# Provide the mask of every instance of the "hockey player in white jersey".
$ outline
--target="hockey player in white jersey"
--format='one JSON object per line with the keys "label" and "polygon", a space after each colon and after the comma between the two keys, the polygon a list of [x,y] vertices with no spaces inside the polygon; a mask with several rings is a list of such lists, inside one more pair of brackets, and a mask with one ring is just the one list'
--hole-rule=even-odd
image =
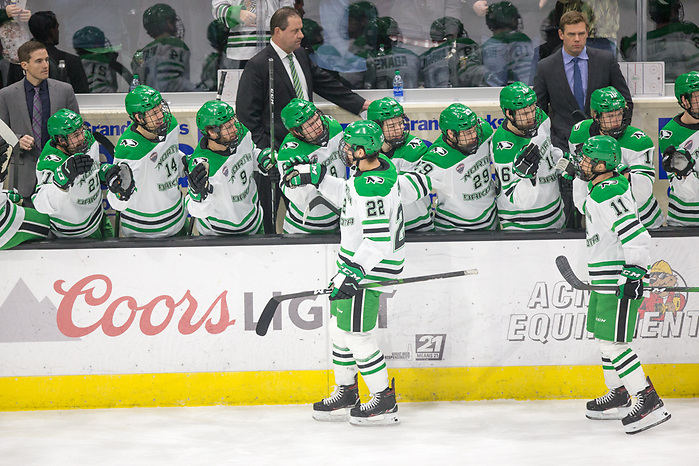
{"label": "hockey player in white jersey", "polygon": [[587,403],[587,417],[591,419],[621,419],[627,434],[635,434],[669,420],[670,416],[649,379],[645,375],[638,357],[629,344],[633,339],[639,308],[643,300],[644,281],[650,262],[650,236],[640,220],[639,213],[627,179],[617,171],[622,158],[620,146],[615,139],[605,134],[589,138],[582,146],[573,192],[574,204],[586,219],[587,261],[593,285],[619,285],[618,292],[604,291],[591,291],[587,319],[587,330],[594,334],[600,345],[604,378],[608,393]]}
{"label": "hockey player in white jersey", "polygon": [[[278,167],[281,174],[283,172],[285,163],[298,156],[306,156],[314,163],[321,163],[331,176],[346,179],[346,168],[340,157],[339,147],[342,140],[342,126],[332,118],[322,114],[313,103],[302,99],[294,98],[281,110],[281,117],[284,125],[289,131],[279,150],[278,159]],[[315,187],[310,185],[291,190],[288,186],[282,185],[282,192],[288,200],[283,227],[283,233],[293,233],[308,234],[337,232],[339,227],[339,215],[336,210],[341,206],[327,205]]]}
{"label": "hockey player in white jersey", "polygon": [[31,208],[21,207],[22,197],[16,189],[6,190],[1,188],[8,174],[13,147],[7,143],[4,139],[0,138],[0,250],[8,249],[25,242],[45,239],[49,233],[49,217]]}
{"label": "hockey player in white jersey", "polygon": [[[354,172],[348,181],[327,175],[328,169],[320,163],[308,163],[308,157],[301,156],[289,161],[286,166],[284,181],[289,187],[312,184],[331,202],[342,207],[341,220],[341,242],[337,262],[338,272],[331,280],[331,338],[336,388],[333,394],[313,405],[313,418],[320,421],[347,420],[348,408],[350,423],[358,425],[394,425],[399,423],[395,393],[395,382],[389,383],[385,360],[373,332],[377,324],[380,292],[375,289],[359,289],[357,284],[376,282],[397,277],[402,272],[405,255],[405,233],[402,200],[409,202],[429,194],[431,187],[426,177],[413,173],[399,175],[393,163],[379,152],[384,141],[381,128],[373,121],[356,121],[347,126],[343,138],[342,157]],[[373,396],[368,403],[360,404],[357,381],[359,371]],[[424,183],[425,190],[415,189]],[[422,183],[414,182],[421,177]]]}
{"label": "hockey player in white jersey", "polygon": [[576,123],[572,129],[569,139],[570,152],[574,153],[579,145],[585,142],[589,137],[601,134],[610,136],[616,139],[621,149],[622,157],[622,173],[629,179],[633,196],[637,204],[641,220],[647,229],[655,229],[660,228],[665,220],[658,203],[653,194],[653,184],[655,177],[655,170],[653,162],[655,150],[652,140],[640,129],[629,125],[631,118],[631,112],[624,97],[612,86],[594,90],[590,98],[590,106],[592,118]]}
{"label": "hockey player in white jersey", "polygon": [[667,224],[671,226],[699,226],[699,175],[697,171],[696,162],[699,157],[699,72],[695,71],[678,76],[675,82],[675,93],[677,100],[683,111],[667,123],[659,133],[659,148],[662,154],[662,165],[668,175],[670,185]]}
{"label": "hockey player in white jersey", "polygon": [[[367,112],[367,119],[375,122],[383,129],[384,141],[380,152],[392,161],[399,173],[414,171],[421,159],[427,152],[428,148],[420,138],[411,135],[408,127],[409,121],[405,114],[402,106],[392,96],[372,101],[369,105]],[[404,203],[403,205],[407,232],[413,232],[430,231],[434,229],[431,214],[429,196],[412,203]]]}
{"label": "hockey player in white jersey", "polygon": [[204,136],[200,141],[193,154],[187,157],[189,188],[186,204],[191,216],[195,218],[197,229],[201,235],[239,235],[263,233],[262,212],[258,199],[257,186],[253,177],[253,172],[267,173],[274,165],[270,149],[259,150],[253,143],[250,132],[236,119],[233,107],[225,102],[214,100],[205,103],[197,113],[196,120],[197,126]]}
{"label": "hockey player in white jersey", "polygon": [[156,238],[167,237],[186,233],[186,212],[182,194],[177,180],[184,175],[182,155],[179,149],[178,124],[159,92],[148,86],[140,85],[126,95],[125,102],[126,110],[132,120],[132,124],[124,131],[116,146],[114,160],[115,164],[126,163],[132,170],[136,190],[128,199],[120,198],[112,193],[108,193],[108,201],[114,209],[121,212],[120,219],[121,234],[126,237],[139,237]]}
{"label": "hockey player in white jersey", "polygon": [[491,159],[490,144],[493,133],[491,125],[479,117],[469,107],[456,102],[443,110],[440,115],[439,124],[442,134],[434,143],[420,162],[417,171],[430,177],[437,188],[437,197],[435,219],[435,229],[439,231],[494,230],[498,223],[495,188],[492,180],[490,167]]}
{"label": "hockey player in white jersey", "polygon": [[103,209],[102,184],[106,185],[108,189],[126,201],[133,192],[133,179],[129,166],[123,163],[119,165],[100,164],[98,145],[91,133],[83,126],[83,119],[76,113],[68,109],[61,109],[48,119],[47,126],[50,139],[46,144],[39,158],[36,170],[37,186],[32,200],[36,210],[50,216],[51,232],[58,238],[84,238],[101,239],[114,237],[113,228]]}
{"label": "hockey player in white jersey", "polygon": [[536,230],[562,228],[564,224],[563,203],[561,197],[555,165],[562,155],[562,151],[551,144],[551,122],[547,115],[536,106],[537,97],[533,89],[521,82],[516,82],[504,88],[500,93],[500,106],[505,116],[503,123],[494,133],[491,144],[493,164],[497,178],[496,182],[500,182],[497,206],[501,228],[505,230]]}

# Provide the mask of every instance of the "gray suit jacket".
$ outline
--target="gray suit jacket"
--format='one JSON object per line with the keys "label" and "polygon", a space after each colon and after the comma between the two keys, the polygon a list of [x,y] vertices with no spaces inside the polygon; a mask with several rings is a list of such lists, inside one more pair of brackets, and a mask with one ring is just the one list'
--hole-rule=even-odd
{"label": "gray suit jacket", "polygon": [[[26,134],[33,135],[31,122],[28,111],[24,84],[24,80],[20,81],[0,90],[0,117],[15,133],[19,139]],[[16,187],[24,198],[29,197],[34,191],[37,183],[35,170],[42,148],[35,147],[28,151],[14,152],[19,155],[19,159],[14,158],[12,169],[13,171],[17,162],[18,175],[18,186],[14,186],[14,170],[9,178],[12,187]],[[51,115],[64,107],[79,113],[78,103],[71,85],[66,83],[48,78],[48,85]]]}
{"label": "gray suit jacket", "polygon": [[[568,152],[568,141],[573,125],[582,119],[573,115],[578,106],[565,74],[562,54],[562,50],[561,49],[539,62],[534,82],[534,88],[538,100],[537,105],[545,111],[551,119],[552,129],[552,141],[555,146]],[[585,105],[585,114],[590,116],[590,96],[594,90],[610,86],[615,87],[627,101],[629,108],[633,111],[633,104],[627,83],[620,70],[619,64],[610,52],[592,48],[587,46],[588,60],[588,78]]]}

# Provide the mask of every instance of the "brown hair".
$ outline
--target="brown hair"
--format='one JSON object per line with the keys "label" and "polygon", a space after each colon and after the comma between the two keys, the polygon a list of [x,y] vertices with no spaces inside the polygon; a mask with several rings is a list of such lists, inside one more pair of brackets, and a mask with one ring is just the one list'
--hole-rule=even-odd
{"label": "brown hair", "polygon": [[17,51],[19,62],[29,62],[31,58],[31,54],[37,50],[46,49],[45,45],[37,41],[33,40],[26,42],[19,47]]}
{"label": "brown hair", "polygon": [[573,10],[565,13],[561,16],[559,23],[559,27],[560,31],[564,32],[566,25],[571,25],[580,23],[584,22],[589,32],[590,26],[587,16],[583,13],[579,11]]}
{"label": "brown hair", "polygon": [[276,11],[273,15],[270,20],[270,31],[272,35],[273,35],[276,28],[279,27],[283,32],[288,26],[288,21],[290,17],[295,16],[301,19],[301,17],[297,10],[291,7],[282,7]]}

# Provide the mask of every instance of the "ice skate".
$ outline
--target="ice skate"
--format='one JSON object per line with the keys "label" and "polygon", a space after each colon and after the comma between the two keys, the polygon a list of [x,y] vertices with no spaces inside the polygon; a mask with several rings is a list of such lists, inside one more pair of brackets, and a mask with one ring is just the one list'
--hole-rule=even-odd
{"label": "ice skate", "polygon": [[395,390],[395,379],[392,379],[391,386],[380,392],[374,394],[369,402],[361,404],[359,407],[352,408],[350,412],[350,424],[359,426],[388,425],[396,425],[400,423],[397,414],[398,408],[396,403]]}
{"label": "ice skate", "polygon": [[649,378],[646,379],[650,385],[637,394],[635,402],[631,411],[622,421],[627,434],[635,434],[646,430],[656,426],[670,419],[671,415],[664,407],[664,403],[659,397],[654,387]]}
{"label": "ice skate", "polygon": [[333,422],[347,422],[349,418],[349,414],[350,408],[359,407],[360,403],[358,392],[358,387],[357,374],[352,385],[342,385],[336,386],[333,392],[329,397],[313,404],[313,419],[320,421]]}
{"label": "ice skate", "polygon": [[620,420],[627,416],[631,411],[632,407],[632,401],[625,387],[621,386],[610,390],[604,395],[588,402],[586,416],[588,419],[599,420]]}

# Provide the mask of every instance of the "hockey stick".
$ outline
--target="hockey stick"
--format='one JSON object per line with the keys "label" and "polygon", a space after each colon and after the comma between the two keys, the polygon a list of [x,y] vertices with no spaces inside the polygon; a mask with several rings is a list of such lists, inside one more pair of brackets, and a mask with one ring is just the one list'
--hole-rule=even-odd
{"label": "hockey stick", "polygon": [[[269,102],[270,124],[270,146],[274,164],[276,161],[274,156],[275,140],[275,118],[274,111],[275,103],[274,80],[274,61],[271,56],[268,60],[269,88]],[[271,191],[271,214],[270,212],[274,232],[276,233],[276,215],[277,197],[276,192],[277,188],[276,183],[272,183],[270,179]]]}
{"label": "hockey stick", "polygon": [[[328,288],[275,296],[268,301],[263,310],[256,326],[256,333],[260,336],[265,336],[279,304],[283,301],[291,299],[298,298],[329,294],[333,291],[333,287]],[[458,271],[412,277],[400,279],[394,279],[381,282],[359,285],[359,289],[370,289],[395,285],[412,283],[470,275],[478,274],[478,269],[469,269]]]}
{"label": "hockey stick", "polygon": [[[90,131],[97,143],[104,147],[104,148],[112,158],[112,162],[114,161],[115,147],[113,143],[104,135],[97,131]],[[115,209],[115,219],[114,234],[115,238],[118,238],[120,234],[120,211]],[[86,124],[86,126],[89,132],[89,128]]]}
{"label": "hockey stick", "polygon": [[[556,265],[559,271],[566,281],[568,283],[575,289],[587,291],[619,291],[619,287],[611,285],[591,285],[582,281],[576,276],[571,267],[566,256],[558,256],[556,259]],[[699,287],[647,287],[648,291],[652,293],[673,292],[699,292]]]}

